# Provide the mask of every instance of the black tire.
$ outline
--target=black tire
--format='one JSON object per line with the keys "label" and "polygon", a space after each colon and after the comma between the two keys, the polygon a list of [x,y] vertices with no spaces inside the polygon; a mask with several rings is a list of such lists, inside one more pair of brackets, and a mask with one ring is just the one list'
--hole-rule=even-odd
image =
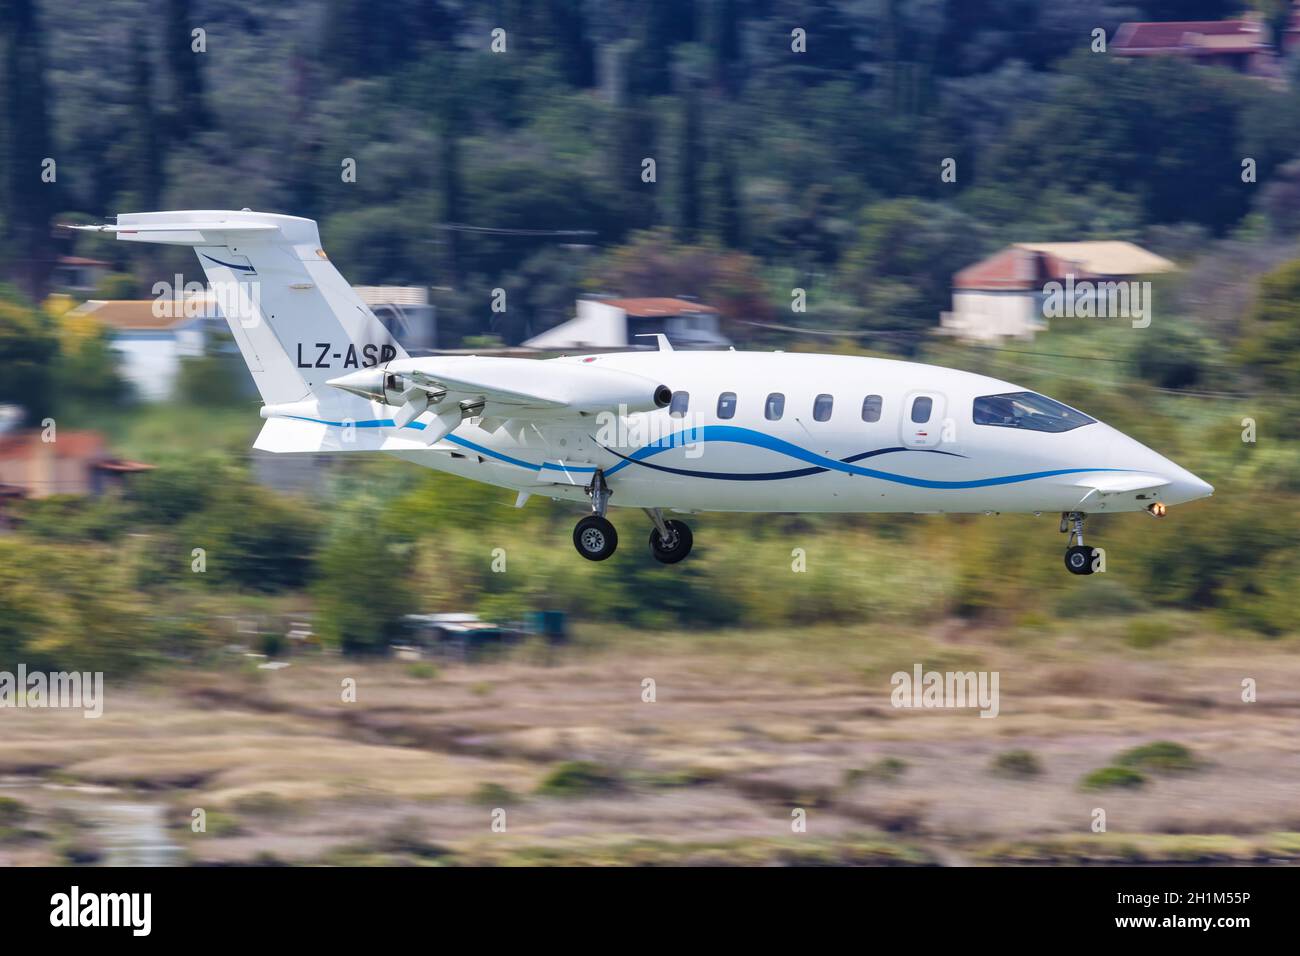
{"label": "black tire", "polygon": [[589,560],[602,561],[612,555],[617,548],[618,538],[616,530],[610,521],[603,517],[594,514],[585,517],[578,522],[574,529],[573,540],[578,553]]}
{"label": "black tire", "polygon": [[675,534],[676,538],[671,547],[664,547],[658,528],[652,528],[649,540],[651,550],[655,559],[665,564],[672,564],[681,561],[690,553],[693,543],[693,535],[688,525],[682,521],[674,520],[666,520],[665,524],[670,532]]}
{"label": "black tire", "polygon": [[1077,575],[1089,575],[1094,573],[1094,565],[1095,549],[1089,546],[1081,546],[1077,545],[1068,548],[1065,554],[1065,565],[1070,572]]}

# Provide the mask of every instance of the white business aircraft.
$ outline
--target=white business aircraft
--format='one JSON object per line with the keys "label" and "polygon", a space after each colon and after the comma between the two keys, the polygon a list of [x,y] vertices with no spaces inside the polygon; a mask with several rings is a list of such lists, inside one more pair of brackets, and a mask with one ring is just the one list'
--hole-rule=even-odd
{"label": "white business aircraft", "polygon": [[326,258],[313,220],[244,210],[120,214],[115,225],[73,227],[115,233],[119,239],[193,246],[262,397],[264,425],[253,447],[278,453],[378,452],[517,492],[517,507],[533,493],[590,504],[572,535],[577,551],[592,561],[611,556],[619,538],[606,513],[611,504],[644,509],[653,524],[649,547],[659,562],[675,563],[690,553],[693,537],[685,521],[664,518],[663,511],[992,513],[1060,511],[1069,571],[1089,575],[1098,567],[1098,552],[1083,543],[1084,514],[1144,510],[1159,518],[1169,506],[1209,496],[1212,486],[1121,432],[1055,400],[999,379],[935,366],[863,357],[729,351],[675,351],[661,334],[657,350],[538,359],[470,356],[409,357]]}

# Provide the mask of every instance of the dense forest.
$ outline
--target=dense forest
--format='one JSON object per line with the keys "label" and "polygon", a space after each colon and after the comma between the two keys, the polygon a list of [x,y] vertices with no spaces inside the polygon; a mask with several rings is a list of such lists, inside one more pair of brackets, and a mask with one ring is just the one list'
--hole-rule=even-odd
{"label": "dense forest", "polygon": [[[950,274],[1005,242],[1129,237],[1174,254],[1242,228],[1254,212],[1285,229],[1293,225],[1300,137],[1300,92],[1180,60],[1119,58],[1094,50],[1096,28],[1111,36],[1122,19],[1220,18],[1241,11],[1233,0],[1162,0],[1124,5],[1072,0],[735,0],[463,2],[416,0],[290,0],[276,5],[192,0],[104,0],[90,16],[78,0],[5,0],[3,82],[3,271],[29,295],[44,292],[51,255],[69,250],[111,259],[118,268],[108,293],[138,295],[157,278],[195,270],[187,255],[123,249],[94,238],[73,244],[49,225],[157,208],[255,208],[317,218],[333,258],[352,282],[435,286],[447,337],[493,335],[511,343],[567,317],[579,291],[700,295],[722,306],[731,320],[888,333],[873,344],[910,350],[947,305]],[[489,310],[491,288],[509,292],[507,312]],[[791,288],[807,290],[807,311],[791,314]],[[1256,181],[1242,182],[1243,156],[1256,160]],[[628,264],[654,261],[653,276]]]}

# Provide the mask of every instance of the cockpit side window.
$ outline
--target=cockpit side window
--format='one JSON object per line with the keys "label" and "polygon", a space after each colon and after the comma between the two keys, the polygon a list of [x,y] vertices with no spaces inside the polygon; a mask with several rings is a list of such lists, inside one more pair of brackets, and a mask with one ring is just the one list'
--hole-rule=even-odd
{"label": "cockpit side window", "polygon": [[1037,393],[1027,392],[1017,392],[978,397],[973,402],[973,422],[978,425],[989,425],[1044,432],[1064,432],[1096,421],[1078,411]]}

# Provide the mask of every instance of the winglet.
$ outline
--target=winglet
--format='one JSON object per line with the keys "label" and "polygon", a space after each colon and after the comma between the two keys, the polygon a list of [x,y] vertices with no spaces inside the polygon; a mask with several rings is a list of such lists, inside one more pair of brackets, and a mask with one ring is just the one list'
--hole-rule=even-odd
{"label": "winglet", "polygon": [[653,337],[657,339],[659,352],[672,352],[674,350],[665,333],[637,333],[633,337]]}

